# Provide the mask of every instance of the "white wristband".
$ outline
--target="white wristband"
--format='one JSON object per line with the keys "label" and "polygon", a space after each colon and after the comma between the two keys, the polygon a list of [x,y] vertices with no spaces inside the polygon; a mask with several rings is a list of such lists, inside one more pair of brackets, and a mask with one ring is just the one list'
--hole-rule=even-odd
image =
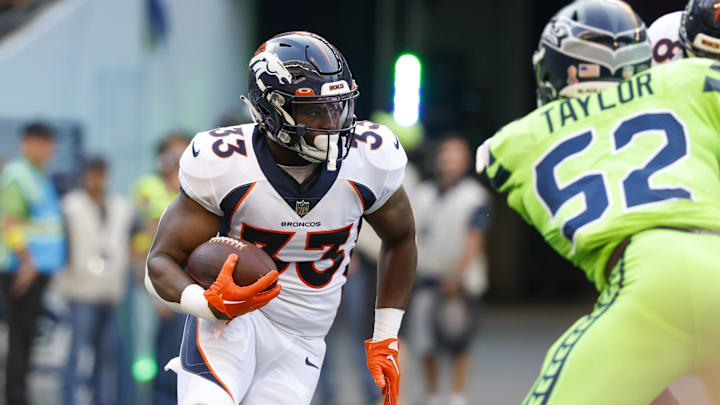
{"label": "white wristband", "polygon": [[373,337],[373,341],[380,341],[392,338],[397,339],[403,316],[405,311],[397,308],[379,308],[375,310],[374,332]]}
{"label": "white wristband", "polygon": [[159,296],[152,283],[149,277],[149,273],[146,266],[144,281],[146,289],[153,296],[175,312],[184,313],[214,321],[218,320],[210,308],[207,300],[204,295],[204,290],[199,284],[191,284],[186,287],[181,294],[180,303],[168,301]]}
{"label": "white wristband", "polygon": [[207,300],[204,294],[205,290],[199,284],[189,284],[182,292],[180,301],[180,305],[182,312],[202,318],[214,321],[218,320],[210,308]]}

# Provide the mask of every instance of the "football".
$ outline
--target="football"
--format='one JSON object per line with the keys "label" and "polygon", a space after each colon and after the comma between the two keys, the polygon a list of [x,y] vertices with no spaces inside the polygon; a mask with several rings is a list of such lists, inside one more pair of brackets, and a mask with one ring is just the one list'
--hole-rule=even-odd
{"label": "football", "polygon": [[[206,289],[212,285],[221,271],[223,264],[229,255],[235,253],[238,258],[233,274],[233,279],[238,286],[246,286],[252,284],[269,272],[276,269],[274,262],[264,251],[255,245],[246,241],[228,237],[214,237],[195,248],[189,257],[186,264],[186,269],[191,278],[198,284]],[[274,284],[268,288],[274,288]]]}

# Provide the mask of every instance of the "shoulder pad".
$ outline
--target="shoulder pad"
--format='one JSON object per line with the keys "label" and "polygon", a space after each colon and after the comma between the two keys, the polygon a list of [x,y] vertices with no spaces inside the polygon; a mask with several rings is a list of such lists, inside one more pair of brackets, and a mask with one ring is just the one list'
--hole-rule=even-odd
{"label": "shoulder pad", "polygon": [[648,27],[647,31],[649,39],[654,43],[663,38],[664,37],[670,37],[670,39],[675,39],[679,37],[679,34],[683,11],[677,11],[675,12],[669,13],[662,16],[657,19]]}
{"label": "shoulder pad", "polygon": [[394,193],[402,185],[407,157],[397,137],[387,127],[367,121],[358,123],[348,156],[342,165],[343,176],[354,184],[363,185],[372,195],[375,201],[364,213],[369,214],[380,208]]}
{"label": "shoulder pad", "polygon": [[363,160],[378,169],[386,171],[392,171],[404,168],[407,162],[407,157],[404,150],[397,137],[388,127],[368,121],[362,121],[357,124],[354,138],[351,147],[351,154],[355,153]]}
{"label": "shoulder pad", "polygon": [[221,215],[219,204],[225,195],[237,186],[257,181],[261,176],[259,172],[252,148],[252,136],[255,124],[221,128],[198,133],[193,139],[181,157],[179,175],[181,185],[186,194],[212,212]]}
{"label": "shoulder pad", "polygon": [[248,149],[252,148],[252,132],[254,128],[254,124],[221,128],[197,133],[181,157],[180,164],[181,170],[190,175],[209,179],[222,176],[247,159],[248,155]]}

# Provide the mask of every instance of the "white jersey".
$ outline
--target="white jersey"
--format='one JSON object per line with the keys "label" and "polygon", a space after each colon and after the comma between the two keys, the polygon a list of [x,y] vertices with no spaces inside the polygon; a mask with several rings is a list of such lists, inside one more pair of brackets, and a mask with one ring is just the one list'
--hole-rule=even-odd
{"label": "white jersey", "polygon": [[278,166],[270,152],[267,138],[252,124],[217,129],[197,134],[181,158],[179,176],[183,192],[211,212],[222,217],[219,234],[250,241],[263,248],[274,260],[280,273],[281,294],[260,310],[279,328],[289,333],[306,337],[324,336],[331,326],[339,304],[351,251],[355,245],[362,216],[380,208],[401,185],[407,158],[395,135],[386,127],[364,121],[358,124],[354,141],[348,156],[339,163],[337,171],[327,171],[324,163],[318,175],[300,185]]}
{"label": "white jersey", "polygon": [[647,33],[652,46],[652,66],[684,58],[683,46],[680,39],[680,30],[683,11],[672,12],[659,18],[648,28]]}

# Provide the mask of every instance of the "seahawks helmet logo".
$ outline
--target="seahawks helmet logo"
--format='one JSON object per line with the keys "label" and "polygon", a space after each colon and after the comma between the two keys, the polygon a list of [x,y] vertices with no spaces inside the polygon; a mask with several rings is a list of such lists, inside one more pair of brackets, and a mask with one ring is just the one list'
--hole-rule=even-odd
{"label": "seahawks helmet logo", "polygon": [[276,76],[281,85],[285,80],[287,84],[291,84],[292,80],[292,76],[282,63],[276,54],[271,52],[261,52],[252,58],[250,62],[250,68],[254,71],[256,79],[260,81],[260,76],[264,73],[271,75]]}

